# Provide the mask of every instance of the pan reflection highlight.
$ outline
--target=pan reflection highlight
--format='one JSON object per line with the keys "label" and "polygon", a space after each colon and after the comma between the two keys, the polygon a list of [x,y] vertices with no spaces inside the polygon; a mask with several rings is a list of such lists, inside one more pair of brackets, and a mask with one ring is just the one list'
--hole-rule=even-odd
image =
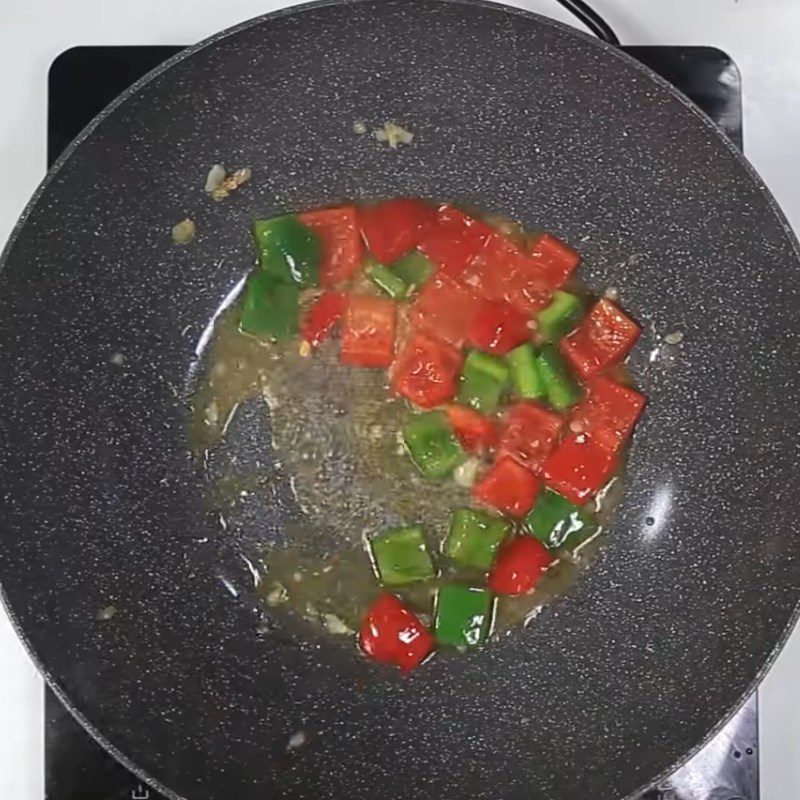
{"label": "pan reflection highlight", "polygon": [[672,483],[668,482],[657,488],[647,509],[643,527],[643,540],[651,541],[659,537],[670,515],[672,505],[674,490]]}
{"label": "pan reflection highlight", "polygon": [[222,313],[231,305],[241,292],[248,275],[244,275],[234,286],[223,299],[206,326],[200,336],[194,352],[196,358],[200,359],[213,335],[216,322]]}

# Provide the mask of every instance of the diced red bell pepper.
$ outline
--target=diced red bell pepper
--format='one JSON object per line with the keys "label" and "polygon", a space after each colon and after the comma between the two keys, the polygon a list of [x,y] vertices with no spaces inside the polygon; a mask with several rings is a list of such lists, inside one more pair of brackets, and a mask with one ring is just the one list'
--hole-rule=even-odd
{"label": "diced red bell pepper", "polygon": [[396,328],[396,305],[392,300],[368,296],[352,295],[347,302],[342,328],[341,363],[367,367],[389,367],[393,360]]}
{"label": "diced red bell pepper", "polygon": [[589,378],[602,372],[619,363],[624,359],[639,337],[641,330],[637,324],[629,318],[613,303],[605,298],[597,302],[575,330],[562,340],[561,347],[562,351],[582,377]]}
{"label": "diced red bell pepper", "polygon": [[411,308],[411,319],[413,327],[459,348],[463,343],[470,325],[478,309],[480,301],[468,288],[443,275],[437,274],[427,281]]}
{"label": "diced red bell pepper", "polygon": [[377,661],[396,665],[405,670],[416,668],[435,647],[435,639],[415,614],[396,597],[388,592],[379,596],[370,607],[360,629],[360,644],[366,654]]}
{"label": "diced red bell pepper", "polygon": [[316,346],[328,338],[334,326],[341,319],[345,306],[346,298],[344,294],[333,292],[324,292],[316,301],[304,317],[301,327],[301,338],[313,346]]}
{"label": "diced red bell pepper", "polygon": [[480,296],[489,300],[501,301],[506,300],[506,291],[509,280],[514,269],[514,263],[522,254],[515,244],[501,235],[495,234],[489,238],[471,261],[460,278],[461,282],[469,286]]}
{"label": "diced red bell pepper", "polygon": [[522,313],[530,315],[549,304],[554,288],[538,264],[527,256],[517,259],[508,280],[504,298],[513,305]]}
{"label": "diced red bell pepper", "polygon": [[528,317],[548,304],[554,287],[548,269],[509,240],[499,235],[493,235],[472,260],[462,275],[461,280],[486,299],[508,302],[521,313]]}
{"label": "diced red bell pepper", "polygon": [[562,417],[545,409],[536,403],[523,401],[515,404],[509,408],[502,422],[497,456],[509,456],[522,466],[536,474],[540,474],[543,465],[553,448],[564,422]]}
{"label": "diced red bell pepper", "polygon": [[488,583],[491,590],[496,594],[517,595],[524,594],[532,590],[553,561],[553,556],[539,540],[531,536],[523,535],[508,541],[501,546],[489,576]]}
{"label": "diced red bell pepper", "polygon": [[578,253],[562,241],[547,233],[544,233],[534,241],[529,251],[529,255],[546,269],[550,286],[552,290],[558,289],[567,281],[571,274],[579,266],[580,258]]}
{"label": "diced red bell pepper", "polygon": [[362,234],[371,253],[380,262],[388,264],[399,258],[416,246],[432,222],[434,213],[433,207],[417,199],[397,198],[362,208],[358,211]]}
{"label": "diced red bell pepper", "polygon": [[645,404],[645,397],[636,391],[604,376],[599,376],[587,382],[585,398],[573,411],[569,428],[576,433],[586,433],[600,446],[615,454],[624,444],[631,432]]}
{"label": "diced red bell pepper", "polygon": [[543,473],[545,484],[577,505],[583,505],[601,489],[617,468],[618,463],[615,454],[601,446],[586,434],[572,434],[561,442],[555,449],[544,464]]}
{"label": "diced red bell pepper", "polygon": [[528,470],[509,457],[500,457],[478,483],[473,488],[473,495],[475,499],[513,518],[522,518],[532,509],[540,488],[540,481]]}
{"label": "diced red bell pepper", "polygon": [[350,279],[363,261],[363,246],[360,234],[355,207],[346,206],[337,208],[326,209],[299,214],[298,219],[319,235],[322,243],[322,255],[319,267],[319,278],[322,287],[329,287]]}
{"label": "diced red bell pepper", "polygon": [[431,338],[421,333],[415,333],[399,353],[392,370],[392,388],[396,393],[405,397],[413,403],[424,408],[430,408],[452,399],[456,393],[457,383],[463,359],[461,353],[450,345]]}
{"label": "diced red bell pepper", "polygon": [[467,337],[470,343],[480,349],[490,353],[505,354],[527,340],[531,332],[528,326],[529,318],[515,309],[509,303],[487,300],[479,308],[468,331]]}
{"label": "diced red bell pepper", "polygon": [[437,209],[434,222],[420,242],[419,248],[438,268],[442,273],[454,278],[458,278],[472,258],[492,234],[492,229],[484,223],[468,216],[454,207],[446,204]]}
{"label": "diced red bell pepper", "polygon": [[493,420],[466,406],[455,404],[451,404],[445,408],[449,421],[461,444],[469,452],[479,454],[497,445],[497,431]]}

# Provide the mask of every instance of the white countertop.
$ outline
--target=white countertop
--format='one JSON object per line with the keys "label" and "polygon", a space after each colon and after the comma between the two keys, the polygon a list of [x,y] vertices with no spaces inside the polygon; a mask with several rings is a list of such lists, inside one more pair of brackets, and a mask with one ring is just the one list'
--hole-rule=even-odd
{"label": "white countertop", "polygon": [[[22,208],[45,171],[46,75],[51,62],[61,51],[80,44],[188,44],[251,17],[291,3],[272,0],[141,0],[135,3],[105,0],[3,0],[0,30],[0,166],[4,177],[0,201],[0,243],[4,242]],[[745,152],[772,190],[796,230],[800,231],[800,160],[797,149],[800,138],[800,1],[790,0],[588,0],[613,25],[624,44],[682,44],[715,45],[727,51],[739,65],[743,74]],[[43,800],[42,747],[42,684],[0,609],[0,797],[9,800]],[[800,671],[800,635],[796,631],[760,689],[762,800],[794,800],[800,797],[800,696],[793,686]],[[552,0],[508,0],[514,4],[570,22],[574,21]]]}

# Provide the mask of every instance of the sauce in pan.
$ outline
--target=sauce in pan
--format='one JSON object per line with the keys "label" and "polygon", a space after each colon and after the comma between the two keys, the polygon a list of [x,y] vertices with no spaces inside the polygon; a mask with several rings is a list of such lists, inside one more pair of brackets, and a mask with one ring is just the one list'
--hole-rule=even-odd
{"label": "sauce in pan", "polygon": [[[195,394],[189,439],[192,451],[211,465],[209,503],[227,520],[254,504],[270,516],[260,536],[263,599],[274,619],[307,621],[330,634],[351,637],[361,629],[360,644],[370,656],[408,668],[418,665],[436,645],[467,649],[531,619],[546,602],[567,590],[596,553],[620,491],[619,476],[625,442],[641,406],[619,406],[608,388],[636,400],[621,362],[634,339],[632,323],[609,300],[595,301],[573,278],[578,255],[550,236],[529,237],[514,223],[404,199],[360,208],[350,207],[255,223],[260,262],[238,303],[218,319],[201,385]],[[423,644],[397,655],[391,644],[397,609],[378,605],[389,592],[420,629]],[[550,525],[554,489],[559,510],[590,523],[562,540],[542,535],[543,520]],[[488,601],[486,617],[470,632],[459,619],[462,588]],[[603,451],[604,466],[576,464],[574,454],[556,452],[570,445],[581,456],[586,440]],[[230,434],[245,415],[267,435],[260,443],[250,434],[241,442]],[[537,559],[533,577],[519,579],[531,563],[513,549],[519,538]],[[477,515],[449,534],[455,509],[471,509]],[[296,285],[283,284],[281,258]],[[490,541],[489,530],[496,523],[507,526]],[[540,442],[541,424],[555,430]]]}

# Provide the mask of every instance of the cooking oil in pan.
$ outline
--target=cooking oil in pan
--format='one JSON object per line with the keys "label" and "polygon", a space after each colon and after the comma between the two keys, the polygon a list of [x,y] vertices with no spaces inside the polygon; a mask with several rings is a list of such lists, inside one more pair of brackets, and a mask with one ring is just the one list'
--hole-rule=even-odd
{"label": "cooking oil in pan", "polygon": [[[266,343],[240,333],[237,324],[237,308],[231,308],[217,321],[205,375],[193,399],[189,439],[192,452],[208,462],[225,447],[226,435],[237,413],[248,404],[260,404],[260,421],[267,436],[260,466],[242,472],[241,464],[253,461],[240,445],[227,455],[209,490],[209,502],[221,515],[234,516],[244,496],[264,506],[276,506],[277,484],[282,482],[290,499],[283,504],[279,538],[265,536],[260,545],[260,592],[271,614],[289,624],[303,619],[334,635],[352,635],[380,589],[365,547],[366,539],[388,526],[414,522],[424,526],[432,550],[445,538],[452,508],[470,505],[470,491],[451,480],[439,483],[423,480],[402,449],[400,432],[411,412],[404,402],[389,396],[385,372],[340,366],[336,343],[327,343],[310,354],[302,353],[297,342]],[[595,537],[574,554],[564,553],[530,596],[499,598],[495,615],[494,636],[532,619],[549,600],[565,592],[598,551],[600,537]],[[446,563],[439,578],[399,591],[423,618],[430,619],[438,583],[450,575]],[[614,484],[597,509],[601,530],[606,526],[620,489]]]}

